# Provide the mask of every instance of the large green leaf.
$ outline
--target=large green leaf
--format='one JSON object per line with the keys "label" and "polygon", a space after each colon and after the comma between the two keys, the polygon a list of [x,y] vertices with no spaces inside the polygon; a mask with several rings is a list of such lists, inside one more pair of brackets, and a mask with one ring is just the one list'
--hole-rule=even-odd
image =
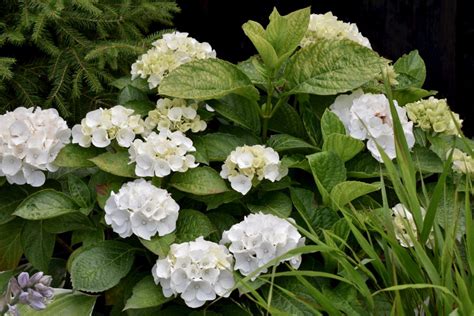
{"label": "large green leaf", "polygon": [[297,111],[293,107],[288,104],[284,104],[279,107],[269,121],[269,129],[276,132],[287,134],[297,137],[302,138],[306,138],[306,134],[304,126],[302,121]]}
{"label": "large green leaf", "polygon": [[21,235],[21,243],[26,257],[33,267],[41,271],[48,271],[49,263],[52,256],[55,243],[55,235],[44,230],[43,221],[28,221],[23,227]]}
{"label": "large green leaf", "polygon": [[229,191],[218,194],[208,195],[200,195],[202,196],[194,195],[190,196],[190,198],[205,203],[207,206],[206,210],[211,210],[216,208],[223,204],[225,204],[238,200],[242,198],[242,194],[238,192],[231,190],[233,191]]}
{"label": "large green leaf", "polygon": [[285,134],[277,134],[271,136],[269,140],[267,141],[267,145],[271,147],[278,152],[291,151],[295,151],[300,150],[298,151],[315,152],[318,148],[310,144],[303,140],[293,136]]}
{"label": "large green leaf", "polygon": [[77,176],[73,174],[69,174],[67,178],[68,189],[70,194],[72,198],[80,207],[85,208],[89,207],[92,201],[90,191],[87,185]]}
{"label": "large green leaf", "polygon": [[206,215],[198,211],[194,210],[186,209],[188,210],[181,210],[176,224],[176,243],[180,243],[194,240],[200,236],[206,237],[213,233],[216,229],[212,223]]}
{"label": "large green leaf", "polygon": [[260,95],[248,77],[234,65],[228,62],[218,59],[204,59],[184,64],[174,70],[161,81],[159,88],[159,94],[172,97],[200,100],[218,99],[232,93],[238,94],[253,100],[257,100]]}
{"label": "large green leaf", "polygon": [[[339,156],[332,152],[320,152],[307,156],[308,161],[317,185],[319,181],[324,188],[327,192],[331,192],[331,191],[337,184],[346,180],[346,169],[343,162]],[[318,185],[318,188],[321,190]]]}
{"label": "large green leaf", "polygon": [[21,241],[21,233],[24,223],[21,219],[16,219],[0,226],[0,271],[12,269],[16,268],[19,262],[23,252]]}
{"label": "large green leaf", "polygon": [[321,118],[321,130],[324,141],[331,135],[334,134],[340,134],[344,135],[346,134],[346,130],[343,123],[342,123],[337,115],[331,111],[327,110],[326,109]]}
{"label": "large green leaf", "polygon": [[338,184],[332,189],[331,193],[331,197],[333,204],[334,208],[342,207],[353,200],[370,193],[380,190],[381,186],[380,183],[373,183],[373,184],[356,181],[346,181]]}
{"label": "large green leaf", "polygon": [[398,103],[398,105],[402,106],[419,100],[426,97],[435,95],[438,93],[435,91],[431,90],[429,91],[424,89],[412,87],[408,87],[404,88],[393,90],[393,97]]}
{"label": "large green leaf", "polygon": [[266,38],[266,33],[262,26],[258,23],[254,21],[247,21],[242,27],[245,34],[250,39],[257,50],[260,56],[266,65],[271,69],[278,67],[279,59],[274,47],[272,45]]}
{"label": "large green leaf", "polygon": [[349,160],[356,156],[360,152],[364,149],[365,146],[363,142],[357,139],[355,139],[347,135],[339,134],[330,134],[325,140],[323,146],[323,151],[331,151],[337,154],[344,162]]}
{"label": "large green leaf", "polygon": [[421,88],[423,85],[426,78],[426,69],[425,64],[423,60],[416,49],[408,54],[406,54],[399,58],[394,65],[394,69],[398,75],[396,79],[398,82],[397,88],[403,88],[408,87]]}
{"label": "large green leaf", "polygon": [[267,83],[266,75],[265,74],[265,70],[261,64],[261,62],[258,58],[258,56],[253,56],[248,59],[238,64],[237,67],[243,72],[247,75],[254,85],[258,85],[263,86]]}
{"label": "large green leaf", "polygon": [[134,286],[132,295],[127,301],[124,310],[135,309],[139,309],[160,306],[173,298],[167,298],[164,296],[160,285],[156,285],[151,274],[141,280]]}
{"label": "large green leaf", "polygon": [[140,237],[140,242],[149,250],[155,254],[161,257],[166,257],[169,251],[170,246],[175,242],[176,238],[176,237],[175,233],[171,233],[163,236],[156,235],[154,236],[149,240],[141,239]]}
{"label": "large green leaf", "polygon": [[78,212],[79,208],[71,198],[65,194],[51,189],[46,189],[34,193],[26,198],[18,207],[13,214],[28,220],[39,220],[53,218],[65,214]]}
{"label": "large green leaf", "polygon": [[266,192],[263,196],[259,197],[247,204],[247,206],[251,212],[256,213],[261,212],[267,214],[272,214],[284,218],[289,217],[291,213],[292,209],[292,203],[289,197],[285,194],[281,192]]}
{"label": "large green leaf", "polygon": [[233,150],[240,146],[247,145],[254,145],[246,142],[246,140],[240,137],[236,136],[232,134],[222,133],[210,133],[200,137],[202,144],[206,147],[206,151],[209,161],[224,161]]}
{"label": "large green leaf", "polygon": [[8,222],[14,219],[13,213],[17,207],[27,196],[27,192],[20,187],[16,186],[4,186],[0,188],[0,225]]}
{"label": "large green leaf", "polygon": [[54,218],[43,220],[43,227],[45,231],[58,234],[70,231],[79,230],[87,230],[91,231],[95,229],[95,227],[91,220],[86,215],[81,212],[75,212],[62,215]]}
{"label": "large green leaf", "polygon": [[95,147],[83,148],[76,144],[68,144],[60,151],[54,162],[54,164],[60,167],[76,168],[93,167],[94,165],[89,159],[94,157],[104,151]]}
{"label": "large green leaf", "polygon": [[48,304],[46,309],[39,311],[34,310],[28,306],[21,304],[19,307],[19,311],[22,316],[49,316],[53,315],[62,316],[91,316],[93,311],[97,296],[87,295],[77,291],[65,290],[60,289],[55,291],[55,296],[51,303]]}
{"label": "large green leaf", "polygon": [[127,151],[115,152],[117,153],[108,152],[95,157],[89,160],[102,170],[111,174],[123,177],[135,178],[135,164],[129,164],[129,155]]}
{"label": "large green leaf", "polygon": [[204,166],[191,169],[184,173],[175,173],[170,180],[170,185],[181,191],[197,195],[208,195],[222,193],[229,190],[224,180],[222,179],[217,171],[209,167]]}
{"label": "large green leaf", "polygon": [[377,55],[374,51],[348,40],[321,40],[316,43],[303,48],[292,57],[285,70],[285,76],[288,81],[289,89],[289,94],[307,93],[321,95],[332,95],[352,90],[359,87],[379,74],[381,69],[385,64],[384,60]]}
{"label": "large green leaf", "polygon": [[215,110],[218,113],[229,120],[258,134],[260,131],[260,125],[259,106],[255,100],[251,100],[236,94],[229,94],[218,100],[210,100],[209,103]]}
{"label": "large green leaf", "polygon": [[125,106],[126,103],[132,101],[148,101],[148,98],[146,93],[135,87],[131,85],[126,85],[122,90],[119,95],[118,100],[118,104]]}
{"label": "large green leaf", "polygon": [[6,271],[1,271],[0,274],[0,293],[4,293],[4,292],[6,289],[10,279],[15,275],[15,274],[14,270],[8,270]]}
{"label": "large green leaf", "polygon": [[104,241],[86,248],[75,256],[71,264],[71,279],[73,286],[76,290],[80,290],[90,292],[101,292],[111,288],[119,283],[120,280],[127,275],[131,268],[134,260],[134,249],[125,243],[114,241]]}
{"label": "large green leaf", "polygon": [[131,100],[123,104],[124,107],[134,110],[134,114],[137,114],[143,116],[147,116],[149,112],[155,109],[156,109],[156,105],[152,102],[147,99],[148,100]]}

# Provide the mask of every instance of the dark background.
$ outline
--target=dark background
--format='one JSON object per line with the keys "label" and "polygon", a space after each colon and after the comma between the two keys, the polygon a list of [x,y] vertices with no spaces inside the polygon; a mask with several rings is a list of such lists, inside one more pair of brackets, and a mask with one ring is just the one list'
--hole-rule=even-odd
{"label": "dark background", "polygon": [[241,29],[241,25],[250,19],[257,21],[266,26],[270,12],[275,5],[282,15],[307,6],[312,6],[312,13],[324,13],[331,10],[340,20],[356,23],[364,36],[368,37],[374,50],[387,58],[394,60],[414,49],[418,49],[426,64],[427,70],[427,78],[425,88],[439,91],[437,98],[448,98],[448,102],[454,111],[458,112],[464,120],[464,131],[469,137],[474,134],[472,101],[474,93],[474,20],[472,16],[474,11],[474,0],[304,0],[240,0],[236,1],[224,0],[177,0],[183,11],[175,18],[176,30],[188,32],[199,41],[207,41],[216,49],[218,57],[235,62],[246,59],[255,52],[250,42]]}

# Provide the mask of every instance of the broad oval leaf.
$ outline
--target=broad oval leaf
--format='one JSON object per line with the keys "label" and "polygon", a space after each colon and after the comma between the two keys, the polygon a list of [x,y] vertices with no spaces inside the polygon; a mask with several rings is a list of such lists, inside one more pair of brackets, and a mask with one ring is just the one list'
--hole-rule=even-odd
{"label": "broad oval leaf", "polygon": [[52,189],[46,189],[34,193],[26,198],[18,207],[13,214],[28,220],[40,220],[52,218],[65,214],[78,212],[79,208],[71,198],[65,194]]}
{"label": "broad oval leaf", "polygon": [[258,134],[260,131],[260,125],[259,106],[255,100],[251,100],[236,94],[230,94],[218,100],[210,100],[209,104],[214,108],[216,112],[231,121],[237,124]]}
{"label": "broad oval leaf", "polygon": [[153,236],[150,240],[140,239],[142,238],[139,239],[142,244],[149,250],[160,257],[166,257],[169,251],[170,246],[175,242],[176,238],[176,237],[175,233],[172,233],[162,236],[157,235]]}
{"label": "broad oval leaf", "polygon": [[397,88],[403,88],[408,87],[421,88],[425,82],[426,76],[426,69],[425,64],[423,60],[416,49],[410,53],[404,55],[397,60],[393,66],[395,71],[398,75],[396,79],[398,82]]}
{"label": "broad oval leaf", "polygon": [[203,100],[218,99],[232,93],[238,94],[253,100],[257,100],[259,96],[258,90],[253,85],[249,78],[233,64],[219,59],[203,59],[184,64],[175,69],[161,81],[159,88],[159,94],[172,97],[188,99]]}
{"label": "broad oval leaf", "polygon": [[129,155],[127,151],[123,151],[114,153],[109,152],[105,153],[91,159],[89,160],[102,170],[111,174],[123,177],[134,178],[136,177],[135,172],[135,164],[129,164]]}
{"label": "broad oval leaf", "polygon": [[0,226],[0,271],[2,271],[16,268],[22,256],[23,252],[21,241],[21,233],[24,223],[25,222],[19,219],[16,219]]}
{"label": "broad oval leaf", "polygon": [[310,152],[314,152],[318,150],[318,148],[310,144],[303,140],[293,136],[285,134],[277,134],[271,136],[269,140],[267,141],[267,145],[271,147],[278,152],[282,152],[291,150],[294,151],[296,150]]}
{"label": "broad oval leaf", "polygon": [[220,176],[218,172],[212,168],[204,166],[190,169],[184,173],[175,173],[170,180],[170,185],[181,191],[197,195],[208,195],[222,193],[230,190],[229,189],[224,180]]}
{"label": "broad oval leaf", "polygon": [[211,161],[224,161],[232,151],[236,149],[236,147],[247,145],[254,145],[254,143],[248,143],[245,139],[232,134],[222,133],[210,133],[200,137],[201,145],[205,146],[208,160]]}
{"label": "broad oval leaf", "polygon": [[135,309],[139,309],[159,306],[163,304],[172,299],[173,298],[166,298],[163,293],[162,289],[160,285],[156,285],[151,275],[145,277],[137,283],[134,287],[132,291],[132,295],[127,301],[125,305],[124,310]]}
{"label": "broad oval leaf", "polygon": [[87,295],[77,291],[59,289],[55,289],[55,295],[54,300],[48,304],[46,309],[39,311],[34,310],[27,305],[19,304],[19,311],[22,316],[49,316],[53,315],[82,316],[88,316],[92,315],[97,296]]}
{"label": "broad oval leaf", "polygon": [[325,141],[330,135],[335,134],[340,134],[344,135],[346,134],[346,130],[344,126],[344,125],[336,114],[331,111],[327,110],[326,109],[321,118],[321,130],[323,138]]}
{"label": "broad oval leaf", "polygon": [[288,104],[283,104],[274,114],[270,119],[268,128],[273,131],[280,133],[287,134],[297,137],[302,138],[306,138],[306,132],[302,121],[297,111],[293,107]]}
{"label": "broad oval leaf", "polygon": [[332,95],[352,90],[361,86],[378,75],[385,64],[384,60],[374,51],[348,40],[321,40],[316,43],[303,48],[294,55],[290,60],[286,68],[285,73],[289,86],[289,94],[307,93],[321,95]]}
{"label": "broad oval leaf", "polygon": [[292,209],[292,203],[289,197],[285,194],[281,192],[269,192],[247,204],[247,206],[252,213],[256,213],[261,212],[267,214],[272,214],[278,216],[282,218],[286,218],[290,216]]}
{"label": "broad oval leaf", "polygon": [[325,139],[323,146],[323,151],[331,151],[337,154],[344,162],[349,160],[356,156],[360,152],[364,149],[365,146],[363,142],[357,139],[351,137],[347,135],[337,134],[331,134]]}
{"label": "broad oval leaf", "polygon": [[331,197],[334,208],[342,207],[353,200],[370,193],[380,190],[381,186],[380,183],[375,183],[371,184],[357,181],[346,181],[338,184],[332,189],[331,193]]}
{"label": "broad oval leaf", "polygon": [[216,229],[212,223],[206,215],[196,210],[187,209],[179,211],[179,216],[176,225],[176,243],[180,243],[194,240],[198,237],[201,236],[205,238],[215,231]]}
{"label": "broad oval leaf", "polygon": [[339,156],[332,152],[320,152],[307,156],[311,170],[315,179],[317,183],[319,182],[324,188],[327,192],[331,192],[331,191],[335,185],[346,180],[346,169],[343,162]]}
{"label": "broad oval leaf", "polygon": [[95,165],[89,159],[93,158],[100,154],[103,150],[95,147],[83,148],[76,144],[69,144],[62,148],[55,160],[54,164],[59,167],[73,168],[77,168],[94,167]]}
{"label": "broad oval leaf", "polygon": [[16,186],[4,186],[0,188],[0,225],[8,222],[16,218],[12,214],[20,203],[26,198],[28,193],[20,187]]}
{"label": "broad oval leaf", "polygon": [[114,241],[104,241],[87,248],[77,254],[73,259],[71,266],[71,279],[73,286],[76,290],[80,290],[90,292],[101,292],[111,288],[119,283],[120,280],[127,275],[131,268],[134,260],[134,249],[125,243]]}
{"label": "broad oval leaf", "polygon": [[52,256],[55,243],[55,235],[44,230],[43,221],[28,221],[23,227],[21,235],[21,241],[25,256],[32,265],[35,268],[41,271],[48,271],[48,267]]}

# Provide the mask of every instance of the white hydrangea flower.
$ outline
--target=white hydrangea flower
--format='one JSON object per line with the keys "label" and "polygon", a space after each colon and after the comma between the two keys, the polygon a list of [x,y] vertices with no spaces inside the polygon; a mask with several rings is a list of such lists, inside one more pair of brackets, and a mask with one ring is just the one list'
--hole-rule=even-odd
{"label": "white hydrangea flower", "polygon": [[119,146],[128,148],[137,134],[141,134],[145,132],[145,124],[139,115],[132,115],[134,110],[126,108],[120,105],[117,105],[109,109],[104,109],[100,108],[91,112],[87,113],[85,118],[78,124],[72,128],[73,143],[77,143],[82,147],[90,147],[91,144],[96,147],[103,148],[111,144],[112,140],[116,139]]}
{"label": "white hydrangea flower", "polygon": [[138,58],[138,60],[132,65],[131,70],[132,80],[139,77],[148,80],[150,90],[156,88],[160,83],[163,78],[180,65],[199,59],[216,58],[216,53],[208,43],[201,43],[193,38],[188,37],[188,33],[175,32],[164,34],[162,39],[155,41],[152,48]]}
{"label": "white hydrangea flower", "polygon": [[[409,248],[414,246],[414,243],[409,233],[407,232],[411,231],[416,238],[417,234],[417,228],[412,214],[404,204],[398,203],[392,209],[392,213],[393,223],[395,231],[395,235],[398,241],[402,247]],[[431,232],[426,244],[431,249],[434,242],[434,237]],[[420,207],[423,220],[426,214],[426,210]]]}
{"label": "white hydrangea flower", "polygon": [[368,48],[372,48],[369,40],[360,33],[356,24],[352,23],[346,23],[337,19],[330,11],[324,14],[311,14],[308,29],[303,39],[300,44],[301,48],[316,42],[321,39],[333,39],[338,40],[347,39],[357,43]]}
{"label": "white hydrangea flower", "polygon": [[113,230],[123,238],[129,237],[133,234],[143,239],[150,240],[153,236],[157,234],[161,236],[171,233],[175,230],[179,211],[179,206],[167,191],[156,187],[143,179],[138,179],[134,181],[126,183],[121,187],[118,193],[112,192],[105,205],[105,220],[107,224],[112,226]]}
{"label": "white hydrangea flower", "polygon": [[[286,253],[291,250],[304,245],[305,240],[291,223],[295,223],[293,219],[289,218],[286,220],[270,214],[265,214],[259,213],[246,216],[242,222],[234,225],[228,230],[223,233],[221,244],[229,244],[229,250],[234,255],[235,261],[234,269],[239,270],[241,274],[246,276],[263,266],[272,260]],[[280,262],[287,261],[296,269],[301,265],[301,256],[298,255]],[[254,280],[262,273],[266,273],[267,268],[251,278]]]}
{"label": "white hydrangea flower", "polygon": [[58,168],[54,165],[54,161],[62,148],[70,142],[71,131],[68,127],[66,121],[61,118],[57,110],[53,109],[29,108],[20,107],[12,111],[0,116],[0,176],[6,176],[7,181],[11,184],[17,184],[21,185],[26,184],[36,187],[43,185],[46,179],[44,171],[55,172]]}
{"label": "white hydrangea flower", "polygon": [[280,159],[278,153],[271,148],[260,145],[246,146],[238,147],[232,151],[225,161],[220,174],[222,178],[229,180],[233,189],[245,195],[249,192],[252,187],[252,182],[255,178],[259,181],[266,179],[272,182],[278,181],[288,174],[288,169],[281,165]]}
{"label": "white hydrangea flower", "polygon": [[149,112],[145,122],[147,129],[151,131],[157,128],[165,128],[174,131],[179,131],[186,133],[189,129],[194,133],[206,130],[207,125],[205,121],[201,120],[200,116],[197,113],[198,105],[197,101],[188,105],[186,100],[182,99],[176,99],[162,98],[157,101],[156,109]]}
{"label": "white hydrangea flower", "polygon": [[[453,163],[452,168],[455,172],[468,175],[470,176],[474,176],[474,160],[472,157],[467,154],[456,148],[454,149],[453,150],[452,159]],[[448,150],[447,157],[451,154]]]}
{"label": "white hydrangea flower", "polygon": [[233,266],[233,259],[226,247],[203,239],[203,237],[199,237],[194,241],[171,245],[170,250],[167,256],[158,260],[152,269],[152,273],[156,284],[160,284],[165,297],[180,294],[188,307],[195,308],[204,305],[206,301],[214,300],[217,296],[228,297],[235,283],[232,272]]}
{"label": "white hydrangea flower", "polygon": [[[381,94],[363,94],[362,90],[358,90],[349,95],[341,95],[337,97],[335,101],[329,108],[333,112],[340,118],[350,136],[362,140],[368,140],[367,147],[374,158],[383,163],[381,155],[377,148],[377,144],[382,148],[390,159],[396,158],[395,140],[389,102],[385,95]],[[415,140],[413,132],[413,122],[409,121],[405,109],[401,107],[394,100],[394,104],[398,114],[408,145],[410,149],[414,146]]]}
{"label": "white hydrangea flower", "polygon": [[142,177],[152,176],[163,177],[168,175],[172,172],[186,172],[188,169],[197,167],[198,165],[195,161],[195,157],[189,153],[196,150],[191,139],[187,138],[181,131],[170,132],[172,131],[163,128],[159,130],[159,134],[152,132],[146,137],[144,141],[140,139],[135,140],[131,145],[129,149],[130,159],[130,163],[136,162],[135,172],[137,176]]}

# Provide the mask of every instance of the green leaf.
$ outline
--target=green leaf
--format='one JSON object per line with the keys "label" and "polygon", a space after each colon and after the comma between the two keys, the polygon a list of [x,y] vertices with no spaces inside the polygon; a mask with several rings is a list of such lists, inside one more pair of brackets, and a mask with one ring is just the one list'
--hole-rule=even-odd
{"label": "green leaf", "polygon": [[86,230],[74,230],[72,233],[71,241],[71,245],[75,245],[80,243],[84,246],[88,246],[103,241],[105,237],[104,235],[104,231],[101,227],[97,229],[93,230],[88,229]]}
{"label": "green leaf", "polygon": [[119,95],[117,103],[118,104],[125,106],[126,103],[130,101],[135,101],[139,100],[140,101],[149,101],[147,95],[147,94],[133,86],[129,85],[127,85],[121,92]]}
{"label": "green leaf", "polygon": [[292,209],[292,203],[289,197],[285,194],[281,192],[268,192],[247,204],[247,206],[252,213],[256,213],[261,212],[265,214],[272,214],[278,216],[282,218],[286,218],[290,216]]}
{"label": "green leaf", "polygon": [[134,286],[132,295],[127,301],[124,310],[146,308],[159,306],[171,300],[173,298],[166,298],[163,294],[163,292],[160,285],[156,285],[151,275],[145,277],[141,280]]}
{"label": "green leaf", "polygon": [[259,106],[255,100],[250,100],[242,96],[235,94],[229,94],[217,100],[210,100],[209,103],[215,110],[218,113],[229,120],[243,127],[252,131],[257,134],[260,132],[261,124],[260,125]]}
{"label": "green leaf", "polygon": [[78,212],[79,208],[72,199],[63,193],[50,189],[47,189],[38,191],[29,196],[21,203],[13,214],[28,220],[39,220],[53,218],[65,214]]}
{"label": "green leaf", "polygon": [[265,31],[262,26],[258,23],[254,21],[247,21],[242,27],[245,34],[250,39],[257,50],[260,56],[269,69],[273,69],[278,66],[279,59],[276,52],[274,48],[265,37]]}
{"label": "green leaf", "polygon": [[349,160],[356,156],[360,152],[366,147],[363,142],[357,139],[355,139],[347,135],[339,134],[330,134],[325,140],[323,146],[323,151],[331,151],[337,154],[344,162]]}
{"label": "green leaf", "polygon": [[22,200],[26,199],[27,193],[21,187],[15,186],[6,186],[0,188],[0,225],[8,222],[14,219],[13,213]]}
{"label": "green leaf", "polygon": [[175,233],[171,233],[163,236],[160,236],[156,235],[149,240],[139,239],[142,244],[149,250],[160,257],[166,257],[169,251],[170,246],[175,242],[176,238],[176,237]]}
{"label": "green leaf", "polygon": [[347,182],[342,182],[334,186],[330,193],[334,208],[342,207],[353,200],[370,193],[380,190],[381,186],[380,183],[375,183],[371,184],[357,181],[345,181]]}
{"label": "green leaf", "polygon": [[94,167],[94,165],[89,159],[94,157],[104,151],[96,147],[83,148],[76,144],[68,144],[60,151],[54,162],[58,167],[79,168]]}
{"label": "green leaf", "polygon": [[193,156],[195,157],[195,161],[199,163],[203,163],[204,164],[209,165],[209,158],[207,153],[207,149],[206,145],[201,136],[190,136],[193,142],[193,146],[197,149],[193,152]]}
{"label": "green leaf", "polygon": [[120,189],[122,185],[122,183],[116,182],[110,182],[112,183],[108,183],[98,184],[96,187],[96,196],[98,205],[103,209],[104,209],[107,200],[110,196],[111,192],[115,192],[117,193]]}
{"label": "green leaf", "polygon": [[12,269],[16,268],[21,258],[23,251],[21,241],[21,233],[24,222],[18,219],[16,219],[0,226],[0,271]]}
{"label": "green leaf", "polygon": [[148,115],[149,112],[155,109],[156,109],[156,105],[152,102],[147,99],[148,100],[130,100],[123,104],[124,107],[134,110],[134,115],[137,114],[143,117]]}
{"label": "green leaf", "polygon": [[179,216],[176,225],[176,243],[180,243],[194,240],[200,236],[206,237],[213,233],[216,229],[212,223],[206,215],[198,211],[194,210],[187,209],[179,211]]}
{"label": "green leaf", "polygon": [[326,109],[321,119],[321,130],[324,141],[331,135],[334,134],[339,134],[346,135],[346,130],[344,126],[344,125],[336,114],[331,111],[327,110]]}
{"label": "green leaf", "polygon": [[253,85],[249,78],[233,64],[219,59],[204,59],[184,64],[174,70],[161,81],[159,88],[159,94],[172,97],[188,99],[203,100],[218,99],[232,93],[238,94],[252,100],[257,100],[259,96],[258,90]]}
{"label": "green leaf", "polygon": [[120,78],[111,82],[110,85],[115,87],[121,90],[125,88],[127,86],[132,86],[140,90],[145,92],[149,91],[148,81],[147,83],[146,79],[138,78],[131,80],[131,76],[129,74],[128,76]]}
{"label": "green leaf", "polygon": [[244,61],[239,63],[237,66],[240,70],[246,74],[254,85],[259,85],[264,86],[267,82],[266,78],[264,74],[265,72],[261,63],[257,56],[253,56],[248,59]]}
{"label": "green leaf", "polygon": [[19,304],[19,310],[22,316],[42,316],[40,315],[49,316],[53,315],[82,316],[87,316],[92,315],[97,296],[86,295],[80,292],[68,290],[56,289],[54,299],[48,304],[46,309],[39,311],[34,310],[27,305]]}
{"label": "green leaf", "polygon": [[245,139],[231,134],[221,133],[210,133],[200,137],[202,142],[206,148],[207,155],[209,161],[223,161],[227,158],[230,153],[238,147],[246,145],[254,145],[252,144],[248,144]]}
{"label": "green leaf", "polygon": [[207,210],[211,210],[216,208],[223,204],[226,204],[242,198],[242,195],[238,192],[231,190],[233,191],[229,191],[218,194],[199,196],[195,195],[189,197],[193,199],[204,203],[207,205],[206,211]]}
{"label": "green leaf", "polygon": [[108,152],[95,157],[90,159],[97,167],[104,171],[118,176],[132,178],[136,178],[135,171],[135,164],[129,164],[129,155],[127,151],[115,152],[117,153]]}
{"label": "green leaf", "polygon": [[300,112],[304,127],[312,143],[318,146],[322,143],[322,135],[320,118],[319,118],[310,105],[300,101]]}
{"label": "green leaf", "polygon": [[443,173],[443,161],[432,151],[427,148],[416,145],[412,150],[414,164],[416,169],[422,172],[427,173]]}
{"label": "green leaf", "polygon": [[191,169],[184,173],[175,173],[170,180],[170,185],[181,191],[197,195],[208,195],[222,193],[229,190],[224,180],[222,179],[217,171],[209,167],[204,166]]}
{"label": "green leaf", "polygon": [[398,105],[403,106],[409,103],[411,103],[419,100],[426,97],[436,95],[437,93],[438,92],[432,90],[430,91],[419,88],[409,87],[406,88],[398,89],[393,90],[393,98],[398,101]]}
{"label": "green leaf", "polygon": [[348,177],[365,179],[363,178],[379,178],[381,174],[386,175],[386,171],[382,164],[376,161],[370,154],[366,152],[362,152],[362,153],[358,155],[346,163],[347,173]]}
{"label": "green leaf", "polygon": [[426,76],[426,69],[425,64],[423,60],[420,56],[418,51],[414,50],[408,54],[406,54],[399,58],[393,66],[395,71],[398,75],[396,79],[398,82],[397,88],[408,87],[421,88],[425,82]]}
{"label": "green leaf", "polygon": [[278,152],[291,151],[297,151],[297,150],[301,151],[312,152],[317,151],[317,147],[310,144],[305,141],[290,135],[284,134],[277,134],[271,136],[266,145],[271,147]]}
{"label": "green leaf", "polygon": [[9,270],[7,271],[1,271],[0,274],[0,293],[4,293],[8,285],[10,279],[15,275],[14,270]]}
{"label": "green leaf", "polygon": [[285,76],[288,81],[289,89],[288,94],[294,94],[305,93],[321,95],[332,95],[352,90],[361,86],[378,75],[385,64],[384,60],[380,57],[372,50],[357,44],[349,40],[321,40],[316,43],[303,48],[290,58],[290,60],[285,70]]}
{"label": "green leaf", "polygon": [[94,225],[91,221],[88,216],[80,212],[75,212],[62,215],[51,219],[47,219],[43,221],[43,226],[46,231],[52,233],[57,233],[57,234],[66,232],[71,231],[84,229],[89,231],[95,229]]}
{"label": "green leaf", "polygon": [[302,138],[306,138],[306,134],[304,126],[302,121],[298,113],[294,108],[287,104],[282,104],[270,119],[269,122],[269,129],[276,132],[287,134],[297,137]]}
{"label": "green leaf", "polygon": [[74,258],[71,265],[71,279],[74,289],[90,292],[101,292],[111,288],[119,283],[120,280],[127,275],[131,268],[134,260],[134,249],[125,243],[114,241],[105,241],[91,246],[77,254]]}
{"label": "green leaf", "polygon": [[346,180],[346,170],[343,162],[339,156],[332,152],[320,152],[307,156],[314,178],[321,183],[321,184],[327,192],[331,192],[331,191],[337,184]]}
{"label": "green leaf", "polygon": [[80,207],[85,208],[89,207],[92,202],[91,199],[91,194],[89,189],[87,185],[77,176],[73,174],[69,174],[67,178],[68,188],[70,194],[72,198]]}
{"label": "green leaf", "polygon": [[21,235],[21,243],[26,257],[33,267],[41,271],[48,271],[48,267],[52,256],[55,243],[55,235],[45,231],[42,221],[28,221],[23,227]]}

